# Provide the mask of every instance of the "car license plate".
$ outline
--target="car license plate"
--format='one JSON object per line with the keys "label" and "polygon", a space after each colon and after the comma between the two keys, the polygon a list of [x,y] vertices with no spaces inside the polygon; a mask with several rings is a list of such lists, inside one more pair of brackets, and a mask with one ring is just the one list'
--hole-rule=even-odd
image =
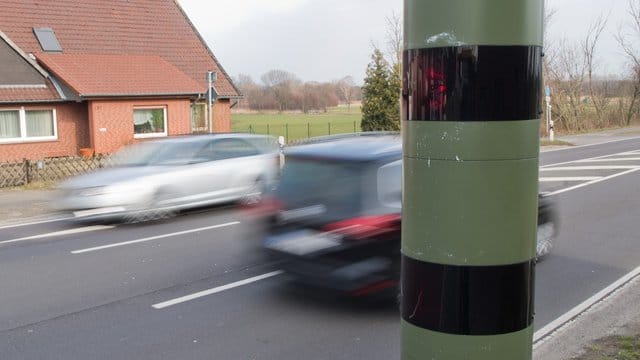
{"label": "car license plate", "polygon": [[340,236],[335,234],[310,230],[302,230],[286,234],[269,237],[265,242],[265,247],[275,250],[297,255],[304,255],[331,248],[341,245]]}

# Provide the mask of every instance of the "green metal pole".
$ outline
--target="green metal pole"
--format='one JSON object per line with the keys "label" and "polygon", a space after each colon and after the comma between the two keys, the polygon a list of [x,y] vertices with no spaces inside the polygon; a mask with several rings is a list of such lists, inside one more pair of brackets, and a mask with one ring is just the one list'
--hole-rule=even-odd
{"label": "green metal pole", "polygon": [[405,0],[402,109],[403,123],[404,169],[403,186],[401,334],[402,359],[475,360],[524,360],[532,357],[534,268],[537,209],[539,139],[538,134],[541,87],[543,0]]}

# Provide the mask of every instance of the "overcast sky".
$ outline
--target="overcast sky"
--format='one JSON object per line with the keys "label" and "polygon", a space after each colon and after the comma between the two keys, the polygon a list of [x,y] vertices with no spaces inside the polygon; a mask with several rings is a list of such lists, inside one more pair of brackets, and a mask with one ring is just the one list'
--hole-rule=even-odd
{"label": "overcast sky", "polygon": [[[233,78],[240,74],[248,74],[258,83],[261,75],[272,69],[280,69],[293,73],[305,81],[331,81],[350,75],[361,85],[373,49],[372,42],[383,48],[385,44],[386,18],[393,14],[402,15],[403,0],[237,0],[230,1],[213,0],[178,0],[225,69]],[[608,24],[598,49],[599,74],[622,74],[626,69],[623,57],[612,34],[627,20],[628,0],[547,0],[547,7],[556,11],[550,26],[551,39],[565,38],[575,42],[582,40],[588,27],[600,14],[609,15]]]}

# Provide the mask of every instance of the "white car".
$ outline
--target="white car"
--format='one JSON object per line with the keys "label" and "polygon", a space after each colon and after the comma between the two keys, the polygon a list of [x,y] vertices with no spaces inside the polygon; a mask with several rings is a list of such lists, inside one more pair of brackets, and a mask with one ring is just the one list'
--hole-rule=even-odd
{"label": "white car", "polygon": [[250,203],[259,201],[264,191],[274,186],[279,170],[279,147],[276,139],[270,136],[246,134],[214,134],[168,138],[160,140],[142,142],[122,149],[113,156],[113,166],[68,179],[58,186],[59,194],[53,206],[59,211],[70,212],[77,220],[118,220],[132,222],[166,217],[184,209],[236,201]]}

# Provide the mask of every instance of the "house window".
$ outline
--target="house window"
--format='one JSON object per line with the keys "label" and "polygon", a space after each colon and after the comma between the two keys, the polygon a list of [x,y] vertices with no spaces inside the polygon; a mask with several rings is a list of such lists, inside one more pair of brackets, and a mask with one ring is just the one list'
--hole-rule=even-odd
{"label": "house window", "polygon": [[167,124],[166,107],[156,107],[154,108],[134,108],[134,137],[137,138],[167,136]]}
{"label": "house window", "polygon": [[54,109],[38,110],[28,110],[22,108],[13,110],[0,110],[0,143],[26,142],[37,141],[57,140],[57,128],[56,113]]}

